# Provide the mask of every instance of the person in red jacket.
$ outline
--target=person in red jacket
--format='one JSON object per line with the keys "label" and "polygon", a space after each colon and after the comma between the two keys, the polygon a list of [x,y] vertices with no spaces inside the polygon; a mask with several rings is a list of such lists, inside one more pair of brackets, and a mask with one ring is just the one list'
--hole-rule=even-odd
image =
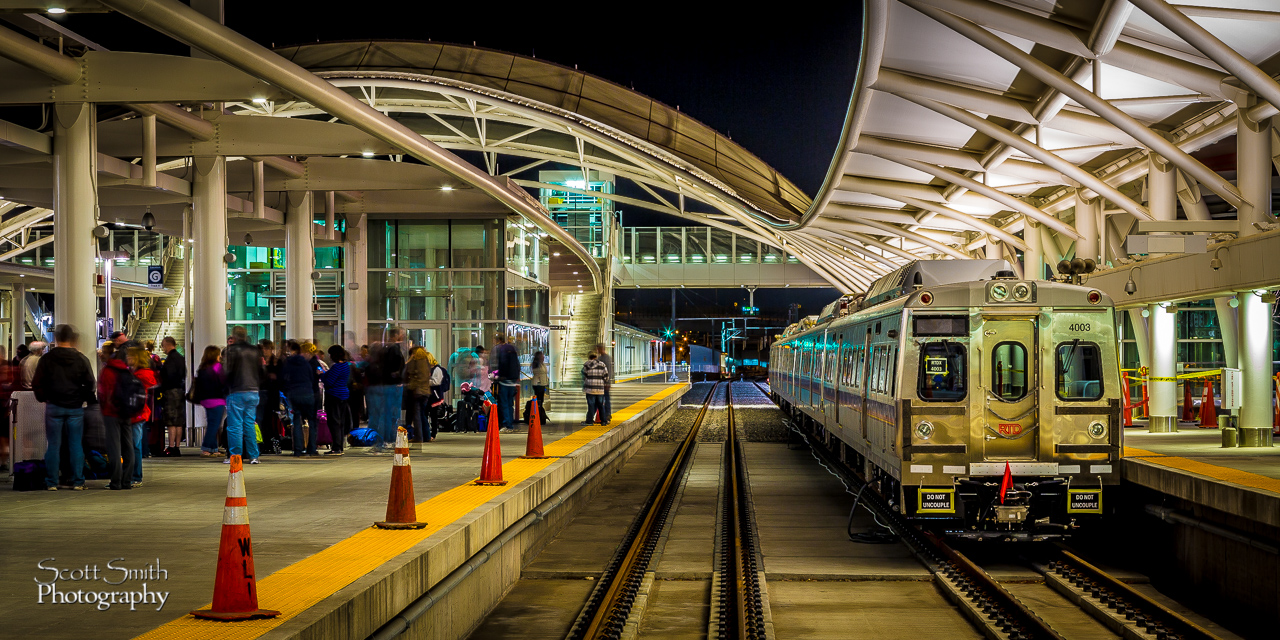
{"label": "person in red jacket", "polygon": [[135,445],[138,449],[132,480],[132,487],[140,487],[142,483],[142,449],[147,446],[145,431],[145,426],[151,419],[154,395],[154,391],[158,386],[158,379],[152,367],[153,363],[150,354],[146,349],[134,347],[128,350],[128,363],[134,374],[142,383],[143,387],[146,391],[146,400],[140,413],[132,418],[131,423]]}
{"label": "person in red jacket", "polygon": [[110,480],[107,489],[124,490],[130,489],[137,451],[133,438],[130,417],[120,417],[114,402],[114,391],[121,372],[130,373],[122,352],[114,352],[107,359],[98,379],[97,393],[107,435],[107,454],[110,470]]}

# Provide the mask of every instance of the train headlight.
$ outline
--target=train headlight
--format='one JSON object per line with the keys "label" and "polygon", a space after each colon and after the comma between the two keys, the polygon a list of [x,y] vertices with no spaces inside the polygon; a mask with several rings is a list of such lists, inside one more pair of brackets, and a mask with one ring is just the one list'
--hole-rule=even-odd
{"label": "train headlight", "polygon": [[1012,295],[1014,300],[1021,302],[1029,302],[1032,298],[1032,288],[1030,284],[1022,282],[1014,285],[1012,289]]}
{"label": "train headlight", "polygon": [[995,283],[990,286],[989,293],[992,300],[999,301],[1003,301],[1009,298],[1009,288],[1007,284],[1003,283]]}
{"label": "train headlight", "polygon": [[1107,434],[1107,427],[1102,422],[1094,421],[1088,427],[1088,432],[1091,437],[1097,439],[1104,438]]}
{"label": "train headlight", "polygon": [[915,433],[917,437],[923,440],[928,440],[933,435],[935,428],[931,422],[927,421],[920,421],[915,428]]}

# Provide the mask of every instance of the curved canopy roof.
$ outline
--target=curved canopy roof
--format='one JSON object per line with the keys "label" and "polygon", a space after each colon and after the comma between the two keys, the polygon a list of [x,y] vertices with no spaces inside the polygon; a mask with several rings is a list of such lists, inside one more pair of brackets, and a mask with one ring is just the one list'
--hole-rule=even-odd
{"label": "curved canopy roof", "polygon": [[[1249,207],[1267,197],[1243,194],[1221,167],[1196,152],[1236,133],[1238,115],[1264,124],[1280,101],[1280,86],[1271,78],[1280,67],[1279,9],[1274,3],[1245,0],[1195,0],[1195,6],[1170,5],[1161,0],[1081,0],[1069,3],[1034,0],[867,0],[864,4],[864,52],[843,136],[822,190],[791,234],[806,234],[878,251],[898,262],[908,256],[1010,257],[1028,249],[1051,263],[1069,254],[1115,263],[1128,260],[1121,243],[1137,220],[1175,220],[1179,200],[1185,217],[1193,221]],[[1144,179],[1153,163],[1160,168],[1161,189],[1176,180],[1177,199],[1155,196]]]}
{"label": "curved canopy roof", "polygon": [[710,182],[719,182],[745,205],[783,221],[793,221],[811,205],[810,197],[763,161],[723,135],[680,111],[605,79],[539,59],[494,50],[447,43],[399,41],[356,41],[311,44],[277,49],[277,53],[314,72],[405,72],[442,78],[518,96],[579,115],[673,155]]}

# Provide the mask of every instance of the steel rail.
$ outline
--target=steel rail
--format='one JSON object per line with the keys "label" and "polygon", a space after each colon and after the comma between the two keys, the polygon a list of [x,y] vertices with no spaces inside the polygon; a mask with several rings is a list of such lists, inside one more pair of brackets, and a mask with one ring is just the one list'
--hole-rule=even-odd
{"label": "steel rail", "polygon": [[663,478],[647,501],[641,518],[628,534],[621,552],[611,562],[602,576],[600,585],[587,602],[580,620],[589,615],[589,621],[585,626],[578,624],[571,629],[568,638],[597,640],[620,638],[638,588],[651,559],[652,553],[671,510],[679,482],[692,458],[693,447],[708,409],[720,386],[718,381],[707,395],[692,427],[674,456]]}
{"label": "steel rail", "polygon": [[1069,551],[1063,550],[1060,558],[1050,563],[1044,571],[1048,585],[1061,592],[1115,632],[1125,637],[1151,637],[1173,640],[1219,640],[1217,636],[1206,629],[1121,581]]}
{"label": "steel rail", "polygon": [[[719,637],[723,640],[743,638],[763,640],[766,636],[763,612],[763,601],[759,579],[757,553],[745,488],[745,461],[736,431],[736,420],[734,415],[731,380],[726,389],[727,423],[727,434],[725,446],[725,505],[723,527],[726,533],[731,535],[732,556],[727,548],[721,548],[722,563],[720,604]],[[726,616],[728,595],[732,595],[734,611],[732,617]],[[735,623],[732,627],[727,624],[730,620]]]}

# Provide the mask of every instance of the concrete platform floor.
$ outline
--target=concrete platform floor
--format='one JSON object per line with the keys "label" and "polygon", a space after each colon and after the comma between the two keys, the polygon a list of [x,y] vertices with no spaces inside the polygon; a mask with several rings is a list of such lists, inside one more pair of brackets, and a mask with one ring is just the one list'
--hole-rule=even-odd
{"label": "concrete platform floor", "polygon": [[[227,479],[227,466],[216,460],[186,454],[178,458],[148,458],[144,463],[144,486],[128,492],[104,491],[105,480],[89,481],[87,491],[15,492],[0,484],[0,615],[3,638],[131,638],[211,601]],[[365,529],[385,515],[392,457],[355,449],[341,458],[293,459],[287,456],[263,456],[261,464],[244,466],[257,575],[259,579]],[[92,604],[40,604],[37,580],[47,581],[53,574],[38,567],[39,563],[64,570],[99,566],[99,580],[59,581],[59,590],[111,591],[125,588],[108,586],[103,580],[117,581],[122,574],[106,570],[114,558],[114,565],[143,570],[149,563],[167,571],[167,578],[147,581],[148,590],[169,592],[164,607],[115,605],[101,612]],[[415,497],[419,503],[474,478],[478,474],[485,433],[444,434],[412,454]],[[583,395],[555,393],[549,401],[552,422],[543,428],[544,442],[551,442],[577,430],[585,410]],[[630,383],[614,386],[614,411],[661,391],[666,385]],[[504,461],[524,454],[526,433],[501,435]],[[140,581],[129,582],[131,590],[140,590]],[[419,518],[430,521],[431,514],[419,512]]]}
{"label": "concrete platform floor", "polygon": [[1280,447],[1262,448],[1222,448],[1221,443],[1221,432],[1217,429],[1202,429],[1197,427],[1185,426],[1175,433],[1152,434],[1136,428],[1125,429],[1124,446],[1168,456],[1178,456],[1280,480]]}

